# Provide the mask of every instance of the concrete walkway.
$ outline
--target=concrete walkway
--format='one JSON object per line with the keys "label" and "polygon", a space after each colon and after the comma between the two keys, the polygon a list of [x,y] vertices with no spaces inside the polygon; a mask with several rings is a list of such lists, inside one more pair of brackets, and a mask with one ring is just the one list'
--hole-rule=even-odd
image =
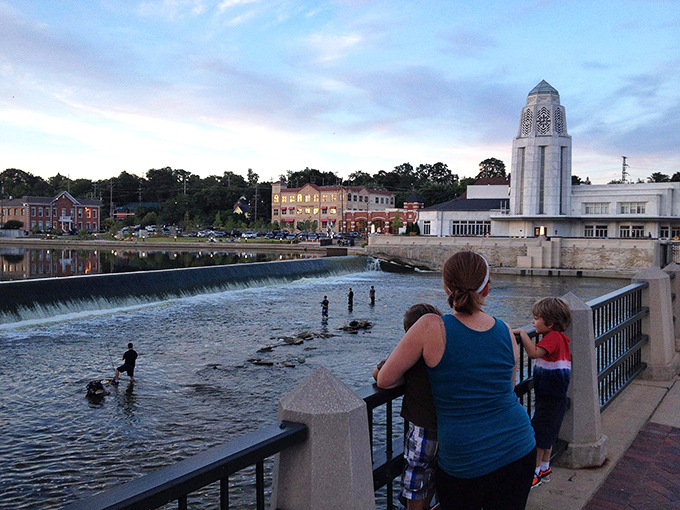
{"label": "concrete walkway", "polygon": [[631,384],[602,414],[602,429],[608,440],[607,462],[599,468],[577,470],[553,466],[552,481],[531,490],[527,509],[591,510],[680,509],[680,383],[676,377],[673,381],[663,382],[639,380]]}

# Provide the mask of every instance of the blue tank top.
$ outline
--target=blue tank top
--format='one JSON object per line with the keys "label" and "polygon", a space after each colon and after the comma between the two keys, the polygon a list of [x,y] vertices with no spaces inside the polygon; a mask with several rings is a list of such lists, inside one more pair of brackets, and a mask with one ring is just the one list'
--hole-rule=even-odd
{"label": "blue tank top", "polygon": [[443,356],[437,366],[428,369],[434,401],[437,413],[440,467],[451,476],[461,478],[473,478],[487,474],[527,455],[535,446],[534,434],[528,414],[514,393],[512,383],[512,373],[515,360],[507,325],[498,319],[490,330],[481,332],[469,328],[452,315],[442,315],[446,330],[446,344]]}

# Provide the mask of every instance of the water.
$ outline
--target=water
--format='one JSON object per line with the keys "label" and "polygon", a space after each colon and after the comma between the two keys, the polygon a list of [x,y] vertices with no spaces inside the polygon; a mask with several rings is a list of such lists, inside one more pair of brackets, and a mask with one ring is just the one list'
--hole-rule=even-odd
{"label": "water", "polygon": [[[59,508],[66,503],[142,475],[275,421],[278,401],[289,389],[323,365],[355,390],[371,383],[372,367],[387,355],[402,335],[402,313],[414,302],[430,302],[446,310],[446,300],[438,273],[396,274],[372,271],[339,276],[303,279],[298,281],[190,297],[117,309],[0,326],[0,494],[0,509]],[[627,284],[622,280],[494,276],[487,310],[515,326],[529,323],[532,301],[547,295],[561,295],[571,290],[586,301]],[[129,386],[126,378],[98,405],[85,400],[85,386],[90,379],[110,378],[128,342],[133,342],[139,354],[135,386]],[[257,354],[257,348],[305,330],[339,335],[329,338],[316,338],[301,345],[278,347],[270,353]],[[357,317],[373,321],[373,330],[353,336],[337,329]],[[330,317],[326,323],[321,320],[320,302],[325,294],[330,298]],[[377,289],[376,307],[370,307],[367,294],[371,284]],[[272,367],[249,364],[250,357],[275,361]],[[347,312],[347,289],[354,288],[354,310]],[[295,368],[282,367],[283,360],[295,363]],[[239,509],[238,497],[231,501]]]}

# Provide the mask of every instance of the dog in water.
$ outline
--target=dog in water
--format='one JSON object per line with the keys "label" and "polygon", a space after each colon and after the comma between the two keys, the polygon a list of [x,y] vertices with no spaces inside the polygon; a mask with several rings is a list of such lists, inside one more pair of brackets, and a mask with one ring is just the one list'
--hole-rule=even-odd
{"label": "dog in water", "polygon": [[86,398],[93,400],[100,400],[109,393],[104,387],[101,381],[97,380],[93,380],[88,383],[86,387]]}

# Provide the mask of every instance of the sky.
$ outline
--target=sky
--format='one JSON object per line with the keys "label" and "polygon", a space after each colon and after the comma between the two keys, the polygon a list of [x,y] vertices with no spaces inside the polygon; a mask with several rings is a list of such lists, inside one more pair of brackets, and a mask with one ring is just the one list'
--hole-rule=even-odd
{"label": "sky", "polygon": [[105,179],[126,171],[143,177],[149,168],[176,167],[204,177],[229,171],[244,175],[250,167],[265,181],[307,167],[333,172],[345,178],[358,169],[371,174],[400,165],[443,162],[460,177],[476,176],[481,161],[494,156],[511,166],[511,149],[528,92],[543,79],[559,91],[572,141],[572,173],[600,184],[621,177],[621,157],[626,155],[631,179],[645,178],[657,171],[671,175],[680,170],[680,6],[676,0],[525,1],[279,0],[20,0],[0,2],[0,169],[18,168],[46,178],[59,173],[75,178]]}

